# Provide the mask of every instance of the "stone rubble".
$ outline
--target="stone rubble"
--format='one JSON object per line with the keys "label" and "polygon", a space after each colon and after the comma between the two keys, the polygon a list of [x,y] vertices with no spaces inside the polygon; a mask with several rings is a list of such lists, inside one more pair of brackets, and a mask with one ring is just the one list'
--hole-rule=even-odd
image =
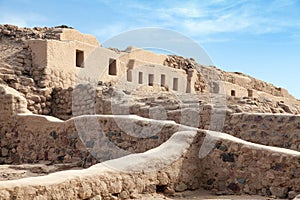
{"label": "stone rubble", "polygon": [[[61,41],[63,30],[72,28],[63,25],[51,28],[21,28],[11,25],[0,25],[0,163],[7,173],[2,173],[3,180],[20,179],[9,181],[0,181],[0,199],[141,199],[143,193],[153,193],[160,192],[171,195],[180,192],[202,188],[208,189],[218,195],[243,194],[267,196],[277,198],[297,199],[300,191],[299,153],[300,103],[284,89],[237,72],[225,72],[213,66],[207,67],[200,65],[192,59],[174,55],[167,56],[163,64],[174,69],[180,69],[189,76],[197,69],[194,85],[195,94],[188,93],[184,94],[173,93],[168,87],[147,86],[131,91],[117,88],[114,80],[100,81],[96,84],[75,84],[79,77],[71,73],[32,64],[36,56],[29,46],[30,39],[51,40]],[[123,160],[126,166],[130,166],[131,171],[115,171],[104,164],[113,164],[120,168]],[[119,54],[133,54],[135,47],[129,47],[124,51],[110,49]],[[228,86],[232,87],[231,96],[217,93]],[[55,172],[75,167],[88,168],[83,170]],[[182,150],[180,155],[171,149],[176,147]],[[46,176],[24,179],[28,176],[37,176],[50,173]],[[154,159],[147,157],[151,153],[159,157]],[[262,96],[252,96],[253,90]],[[132,158],[137,158],[131,163],[127,162]],[[19,165],[25,163],[29,163],[33,166]],[[168,155],[165,159],[158,155]],[[164,164],[164,168],[157,167]],[[175,137],[180,138],[174,142]]]}

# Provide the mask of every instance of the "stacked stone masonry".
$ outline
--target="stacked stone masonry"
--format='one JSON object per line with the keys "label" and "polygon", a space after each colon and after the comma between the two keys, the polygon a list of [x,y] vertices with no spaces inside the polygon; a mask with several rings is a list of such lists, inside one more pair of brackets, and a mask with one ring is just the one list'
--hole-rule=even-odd
{"label": "stacked stone masonry", "polygon": [[[179,191],[189,189],[193,190],[202,187],[215,191],[219,194],[258,194],[267,196],[272,195],[279,198],[286,198],[290,192],[299,192],[299,159],[300,153],[292,151],[288,152],[282,149],[271,148],[242,141],[221,133],[213,132],[198,131],[191,145],[179,159],[171,165],[158,171],[127,174],[126,172],[120,173],[100,173],[92,178],[90,176],[100,170],[96,166],[89,169],[85,172],[74,171],[72,176],[76,177],[76,173],[80,173],[81,179],[73,178],[69,181],[65,181],[48,185],[46,189],[40,182],[38,187],[29,185],[17,188],[12,181],[12,186],[1,186],[0,193],[4,199],[8,199],[13,195],[19,198],[30,198],[36,196],[58,199],[63,196],[74,197],[78,195],[84,199],[99,195],[108,199],[114,194],[123,200],[127,198],[122,196],[124,192],[128,195],[135,193],[149,192],[152,193],[161,188]],[[215,144],[211,152],[203,158],[199,158],[199,150],[204,141],[205,135],[214,140]],[[61,187],[70,187],[70,185],[77,186],[72,191],[72,195],[69,190],[60,190]],[[94,184],[100,184],[99,180],[103,180],[100,185],[107,185],[107,189],[99,188]],[[62,191],[56,197],[52,196],[53,190]],[[116,175],[119,187],[112,187],[112,183],[116,181]],[[130,188],[127,187],[130,181],[139,179],[139,182],[133,182]],[[47,177],[41,177],[40,179],[47,183]],[[32,187],[36,188],[33,194],[30,192]],[[83,190],[88,193],[79,194]],[[135,192],[133,188],[140,188]],[[98,164],[100,168],[102,164]]]}
{"label": "stacked stone masonry", "polygon": [[240,114],[234,114],[228,117],[226,124],[223,131],[234,136],[242,139],[248,141],[265,145],[271,146],[275,146],[300,151],[300,115],[264,114],[256,114],[242,113]]}
{"label": "stacked stone masonry", "polygon": [[[21,28],[10,25],[0,25],[0,164],[45,163],[49,165],[63,163],[83,167],[93,167],[80,171],[62,172],[35,179],[38,184],[22,179],[10,182],[0,182],[0,199],[102,199],[117,199],[140,198],[140,193],[171,192],[197,189],[201,187],[219,194],[256,194],[281,198],[293,198],[300,190],[299,142],[300,118],[300,103],[284,89],[240,73],[225,72],[213,66],[202,66],[193,59],[172,55],[160,55],[130,46],[124,51],[102,48],[94,36],[83,34],[69,27],[63,26],[51,28]],[[107,169],[104,164],[117,163],[136,157],[134,162],[127,164],[133,170],[129,173]],[[168,163],[169,159],[174,159],[170,165],[145,173],[146,169],[156,163]],[[177,147],[179,151],[169,151],[167,159],[147,160],[149,154],[157,156]],[[138,170],[134,171],[140,160],[145,161]]]}

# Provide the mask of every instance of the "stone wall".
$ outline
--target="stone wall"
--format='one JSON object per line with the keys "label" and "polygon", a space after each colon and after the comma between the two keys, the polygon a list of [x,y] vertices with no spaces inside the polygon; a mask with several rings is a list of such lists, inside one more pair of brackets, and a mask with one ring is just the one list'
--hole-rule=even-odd
{"label": "stone wall", "polygon": [[69,119],[73,116],[76,116],[92,114],[113,114],[110,112],[97,112],[101,106],[96,102],[102,99],[98,96],[102,91],[97,89],[97,88],[90,84],[79,84],[74,87],[70,87],[66,89],[60,87],[54,88],[51,97],[52,101],[51,106],[51,111],[52,111],[51,115],[59,118],[65,120]]}
{"label": "stone wall", "polygon": [[[17,48],[13,54],[5,58],[5,61],[11,65],[12,65],[12,69],[14,70],[14,73],[11,74],[15,74],[19,76],[28,76],[32,75],[32,60],[31,51],[25,41],[23,44],[19,44]],[[23,85],[27,86],[26,83]]]}
{"label": "stone wall", "polygon": [[38,114],[50,114],[51,110],[51,88],[45,88],[41,89],[44,85],[44,78],[46,74],[42,66],[35,66],[32,61],[32,56],[35,57],[28,44],[28,40],[41,38],[46,39],[54,39],[58,40],[61,32],[61,28],[41,28],[37,27],[33,29],[25,28],[21,28],[9,25],[1,25],[0,28],[1,41],[0,39],[2,55],[1,53],[0,76],[1,84],[4,84],[18,91],[20,95],[26,98],[28,107],[27,108],[32,112]]}
{"label": "stone wall", "polygon": [[[194,92],[198,93],[209,92],[210,88],[208,87],[209,83],[209,79],[206,72],[212,71],[211,70],[195,62],[194,59],[190,58],[190,59],[179,56],[174,55],[170,55],[164,59],[163,65],[166,66],[177,69],[183,70],[186,72],[187,76],[187,80],[190,84],[191,88],[190,92],[194,93]],[[215,79],[216,82],[220,79]],[[205,79],[205,75],[207,79]]]}
{"label": "stone wall", "polygon": [[[0,62],[0,83],[5,84],[17,90],[26,98],[28,105],[28,110],[36,114],[52,115],[51,97],[53,88],[67,88],[75,84],[75,79],[85,79],[84,72],[82,77],[75,75],[81,69],[77,69],[75,62],[76,48],[85,52],[85,59],[91,51],[100,44],[94,36],[83,34],[66,26],[62,26],[51,28],[42,28],[36,27],[32,29],[28,28],[20,28],[16,26],[8,25],[0,25],[1,45],[0,47],[2,52],[0,59],[6,63]],[[67,60],[69,63],[65,64]],[[74,40],[71,42],[68,40]]]}
{"label": "stone wall", "polygon": [[97,148],[101,147],[102,154],[97,157],[98,161],[105,160],[111,156],[118,155],[118,152],[114,152],[115,149],[104,148],[109,143],[130,153],[142,152],[156,147],[164,142],[178,129],[178,125],[147,120],[143,122],[145,119],[121,117],[115,118],[111,116],[90,116],[74,118],[65,122],[59,120],[55,118],[36,115],[29,115],[18,115],[12,118],[10,122],[5,124],[1,127],[1,149],[5,152],[1,157],[1,164],[37,163],[45,161],[53,163],[77,163],[83,166],[89,166],[97,161],[91,155],[87,149],[92,152],[98,152]]}
{"label": "stone wall", "polygon": [[[293,96],[289,94],[287,90],[275,86],[269,83],[262,81],[241,73],[237,72],[226,72],[219,69],[213,66],[205,67],[196,63],[191,57],[190,59],[179,56],[174,55],[170,55],[164,60],[164,65],[172,68],[181,69],[185,70],[187,73],[189,69],[195,69],[199,71],[206,80],[206,84],[202,84],[202,91],[204,91],[208,84],[209,80],[219,81],[223,81],[221,87],[224,87],[226,96],[232,96],[231,93],[232,90],[236,91],[236,97],[248,97],[248,90],[253,90],[253,97],[266,97],[271,99],[275,99],[279,101],[282,100],[286,101],[288,100],[294,102],[298,102]],[[214,72],[215,75],[219,75],[219,77],[214,76],[214,78],[205,77],[208,71]]]}
{"label": "stone wall", "polygon": [[68,134],[64,123],[53,119],[51,117],[47,117],[31,115],[17,116],[13,117],[10,122],[1,127],[1,147],[2,151],[1,158],[1,164],[14,164],[47,162],[48,164],[55,163],[72,163],[81,166],[89,166],[95,162],[79,139],[75,129],[70,128]]}
{"label": "stone wall", "polygon": [[235,97],[229,97],[231,98],[227,98],[227,107],[231,109],[234,113],[243,113],[241,112],[250,113],[270,113],[268,114],[274,113],[283,114],[285,113],[290,114],[294,114],[296,115],[300,113],[300,109],[299,105],[294,103],[278,100],[275,98],[270,97],[270,98],[261,97],[257,98],[245,97],[241,98]]}
{"label": "stone wall", "polygon": [[[179,132],[173,136],[168,142],[157,148],[142,154],[137,154],[131,155],[118,159],[95,165],[88,169],[83,170],[58,172],[42,177],[24,179],[12,181],[0,182],[0,198],[5,200],[10,198],[19,199],[29,199],[33,198],[38,199],[115,199],[128,199],[133,198],[137,199],[141,198],[140,194],[145,193],[165,192],[174,193],[174,191],[183,191],[188,188],[187,184],[193,185],[193,188],[198,188],[199,181],[189,182],[192,174],[195,179],[199,178],[196,174],[197,169],[195,163],[186,168],[182,168],[182,163],[189,162],[192,157],[186,158],[189,147],[195,136],[195,132],[189,132]],[[62,188],[68,188],[67,190]]]}
{"label": "stone wall", "polygon": [[72,102],[73,95],[72,97],[73,92],[73,88],[71,87],[67,89],[64,89],[60,87],[58,88],[54,88],[52,92],[51,101],[52,99],[51,108],[51,115],[55,117],[57,117],[64,120],[70,119],[72,116]]}
{"label": "stone wall", "polygon": [[103,114],[126,115],[132,114],[147,118],[165,120],[172,120],[179,124],[186,125],[203,129],[216,130],[223,130],[221,129],[215,129],[214,125],[219,123],[218,127],[222,127],[226,116],[231,114],[231,111],[223,105],[219,108],[209,103],[201,102],[192,95],[186,94],[184,96],[176,95],[172,95],[167,92],[154,95],[150,97],[139,97],[133,94],[127,94],[123,91],[115,88],[106,86],[96,87],[90,84],[79,84],[75,89],[71,88],[65,89],[60,88],[54,89],[52,97],[52,111],[51,115],[65,120],[75,116],[94,114]]}
{"label": "stone wall", "polygon": [[[213,93],[215,84],[219,80],[223,80],[227,82],[219,85],[219,87],[229,86],[225,87],[228,97],[232,88],[236,88],[236,92],[238,96],[247,96],[247,86],[252,85],[254,95],[260,95],[264,98],[279,101],[283,100],[286,103],[291,100],[295,105],[298,102],[288,94],[286,90],[268,84],[239,73],[227,73],[213,67],[203,67],[191,59],[186,59],[179,56],[170,56],[160,55],[140,49],[132,49],[125,52],[116,52],[103,48],[99,47],[97,42],[93,36],[82,34],[75,30],[62,28],[38,28],[31,29],[23,28],[7,25],[2,25],[0,29],[3,36],[1,43],[14,48],[16,52],[4,60],[11,64],[13,68],[9,69],[1,64],[0,69],[0,73],[1,83],[6,84],[24,94],[28,102],[28,109],[35,114],[55,115],[53,116],[66,115],[59,118],[66,119],[70,113],[69,102],[64,115],[60,110],[61,106],[56,107],[52,103],[57,101],[51,99],[52,91],[53,88],[60,88],[67,89],[75,85],[89,81],[105,83],[112,83],[112,85],[124,86],[129,89],[136,85],[138,76],[139,66],[150,65],[139,69],[145,72],[143,75],[143,84],[138,84],[137,88],[144,89],[143,85],[148,85],[149,74],[154,74],[154,83],[160,84],[160,73],[152,73],[153,69],[159,69],[155,65],[163,64],[176,69],[165,69],[164,73],[170,75],[166,77],[166,86],[170,92],[173,88],[172,78],[178,77],[178,90],[202,93]],[[84,51],[84,59],[87,63],[85,68],[76,67],[76,50]],[[117,75],[109,75],[108,70],[110,57],[114,59],[119,58],[117,62],[118,67],[118,71]],[[127,74],[127,70],[131,67],[137,68],[132,75],[134,80],[130,86],[127,80],[119,82],[120,77],[126,80]],[[60,97],[65,103],[68,98]],[[186,77],[185,71],[187,75],[188,82],[184,81]],[[190,84],[190,90],[185,86]],[[132,60],[135,65],[130,66]],[[160,87],[162,90],[167,88]],[[4,48],[3,51],[10,48]],[[261,88],[267,88],[266,91]],[[200,74],[195,70],[199,70]],[[51,111],[54,107],[55,111]],[[289,113],[297,113],[293,111]]]}
{"label": "stone wall", "polygon": [[200,161],[199,170],[201,174],[202,187],[214,191],[218,194],[239,194],[243,193],[248,194],[258,194],[264,196],[273,196],[277,198],[294,198],[296,194],[300,192],[299,182],[300,178],[299,163],[299,159],[300,153],[297,151],[290,151],[290,150],[264,146],[246,142],[236,138],[231,138],[221,133],[211,132],[216,138],[222,138],[216,141],[216,145],[210,154]]}
{"label": "stone wall", "polygon": [[56,39],[58,40],[62,31],[61,27],[55,27],[51,28],[45,27],[44,28],[38,27],[34,27],[33,29],[29,28],[23,28],[16,26],[7,24],[5,25],[0,25],[0,34],[2,37],[6,37],[12,40],[16,40],[23,41],[29,39],[39,39],[37,38],[46,39]]}
{"label": "stone wall", "polygon": [[237,113],[239,114],[234,114],[228,117],[224,128],[224,132],[228,133],[241,139],[260,144],[271,146],[275,146],[300,151],[300,115],[278,114],[267,114],[241,113]]}
{"label": "stone wall", "polygon": [[[19,95],[25,97],[25,98],[27,102],[28,109],[32,112],[36,114],[43,114],[47,115],[50,114],[51,110],[51,98],[52,88],[40,88],[36,86],[36,83],[34,79],[29,76],[24,74],[24,73],[28,73],[26,72],[16,71],[13,73],[7,74],[9,73],[1,74],[0,72],[1,83],[8,86],[13,89],[14,89],[19,92]],[[15,72],[20,72],[21,75],[17,76]],[[21,68],[24,69],[26,68]]]}
{"label": "stone wall", "polygon": [[[195,130],[175,133],[168,141],[161,146],[141,154],[134,154],[95,165],[86,170],[58,172],[47,176],[10,181],[0,182],[0,198],[9,200],[13,195],[15,199],[27,198],[54,199],[77,198],[84,199],[102,198],[106,199],[117,198],[121,199],[134,198],[139,198],[139,194],[144,193],[165,192],[171,194],[175,191],[193,190],[202,187],[209,189],[218,194],[257,194],[281,198],[292,198],[300,191],[299,176],[299,152],[249,143],[226,134],[208,131],[198,131],[198,134]],[[71,188],[66,190],[62,188]]]}
{"label": "stone wall", "polygon": [[[241,73],[235,72],[237,73],[228,72],[224,72],[223,70],[222,75],[223,75],[222,79],[227,82],[235,84],[245,88],[246,89],[252,89],[270,94],[274,96],[284,97],[283,96],[287,94],[285,93],[283,93],[281,89],[282,88],[278,88],[273,85],[246,75]],[[287,97],[292,97],[290,96],[284,96]]]}
{"label": "stone wall", "polygon": [[6,121],[9,122],[10,118],[16,114],[19,113],[28,113],[26,99],[22,96],[15,90],[14,89],[4,85],[0,85],[0,117],[1,115],[0,121],[2,122]]}
{"label": "stone wall", "polygon": [[[184,97],[168,95],[166,96],[160,95],[147,98],[138,98],[133,94],[129,94],[129,96],[122,91],[114,88],[105,86],[97,87],[87,84],[77,85],[75,90],[71,87],[66,89],[60,88],[54,89],[51,98],[51,115],[65,120],[75,116],[86,114],[133,114],[148,118],[173,120],[178,123],[191,126],[205,129],[214,130],[211,126],[214,116],[220,114],[220,121],[227,119],[224,131],[247,140],[259,143],[267,139],[258,133],[254,135],[250,136],[250,132],[253,132],[253,128],[249,129],[249,125],[242,128],[236,128],[248,123],[245,118],[238,120],[239,116],[256,115],[254,114],[238,114],[231,116],[231,109],[235,112],[241,112],[244,110],[248,112],[275,112],[275,109],[281,109],[277,112],[297,112],[292,110],[285,104],[277,102],[277,104],[269,103],[265,100],[256,100],[252,98],[242,99],[233,102],[229,102],[228,109],[219,109],[208,103],[199,103],[199,100],[191,99],[190,101],[190,96]],[[268,128],[265,132],[274,136],[278,131],[274,130],[271,134]],[[277,122],[276,118],[274,121],[268,122],[270,128],[272,123]],[[276,142],[270,143],[270,145],[278,146]],[[273,117],[273,114],[264,114],[262,117],[269,115]],[[158,115],[155,111],[164,112]],[[276,141],[278,140],[269,138],[270,141]],[[258,125],[256,130],[262,127]],[[254,124],[259,123],[252,120]],[[291,129],[290,132],[294,131],[296,129]],[[262,114],[257,114],[259,118]],[[283,144],[279,147],[285,147]],[[251,137],[257,139],[250,139]]]}

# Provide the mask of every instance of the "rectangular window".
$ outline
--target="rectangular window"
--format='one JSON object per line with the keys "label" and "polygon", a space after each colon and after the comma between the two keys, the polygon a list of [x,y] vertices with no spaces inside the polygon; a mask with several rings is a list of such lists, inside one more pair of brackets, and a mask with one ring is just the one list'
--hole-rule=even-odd
{"label": "rectangular window", "polygon": [[138,76],[139,74],[138,78],[138,82],[139,84],[143,84],[143,74],[144,73],[140,72],[139,72]]}
{"label": "rectangular window", "polygon": [[235,90],[231,90],[231,96],[235,97],[236,95],[236,94]]}
{"label": "rectangular window", "polygon": [[148,77],[148,84],[149,86],[153,86],[154,82],[154,74],[149,74]]}
{"label": "rectangular window", "polygon": [[165,74],[161,74],[161,85],[163,88],[166,84],[166,79]]}
{"label": "rectangular window", "polygon": [[130,68],[127,72],[127,80],[128,82],[132,82],[132,71]]}
{"label": "rectangular window", "polygon": [[117,67],[116,60],[114,59],[109,59],[109,75],[111,75],[116,76],[117,74]]}
{"label": "rectangular window", "polygon": [[80,50],[76,50],[76,67],[80,67],[83,68],[84,66],[83,67],[84,57],[84,52]]}
{"label": "rectangular window", "polygon": [[253,97],[253,90],[249,89],[248,90],[248,97]]}
{"label": "rectangular window", "polygon": [[178,78],[173,78],[173,90],[176,91],[178,90]]}

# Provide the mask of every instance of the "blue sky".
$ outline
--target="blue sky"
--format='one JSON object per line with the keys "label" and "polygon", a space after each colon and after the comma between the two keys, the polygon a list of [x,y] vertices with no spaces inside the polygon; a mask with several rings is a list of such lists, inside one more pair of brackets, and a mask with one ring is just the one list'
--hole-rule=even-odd
{"label": "blue sky", "polygon": [[300,0],[294,0],[248,0],[237,1],[233,0],[189,1],[151,1],[133,0],[119,1],[97,0],[84,1],[80,0],[53,0],[49,1],[33,0],[0,0],[0,23],[10,23],[15,25],[32,27],[37,26],[54,26],[64,24],[71,26],[83,32],[96,35],[101,43],[120,33],[134,29],[148,27],[157,27],[176,31],[192,39],[205,49],[215,65],[226,71],[239,71],[287,89],[295,96],[300,98],[300,22]]}

